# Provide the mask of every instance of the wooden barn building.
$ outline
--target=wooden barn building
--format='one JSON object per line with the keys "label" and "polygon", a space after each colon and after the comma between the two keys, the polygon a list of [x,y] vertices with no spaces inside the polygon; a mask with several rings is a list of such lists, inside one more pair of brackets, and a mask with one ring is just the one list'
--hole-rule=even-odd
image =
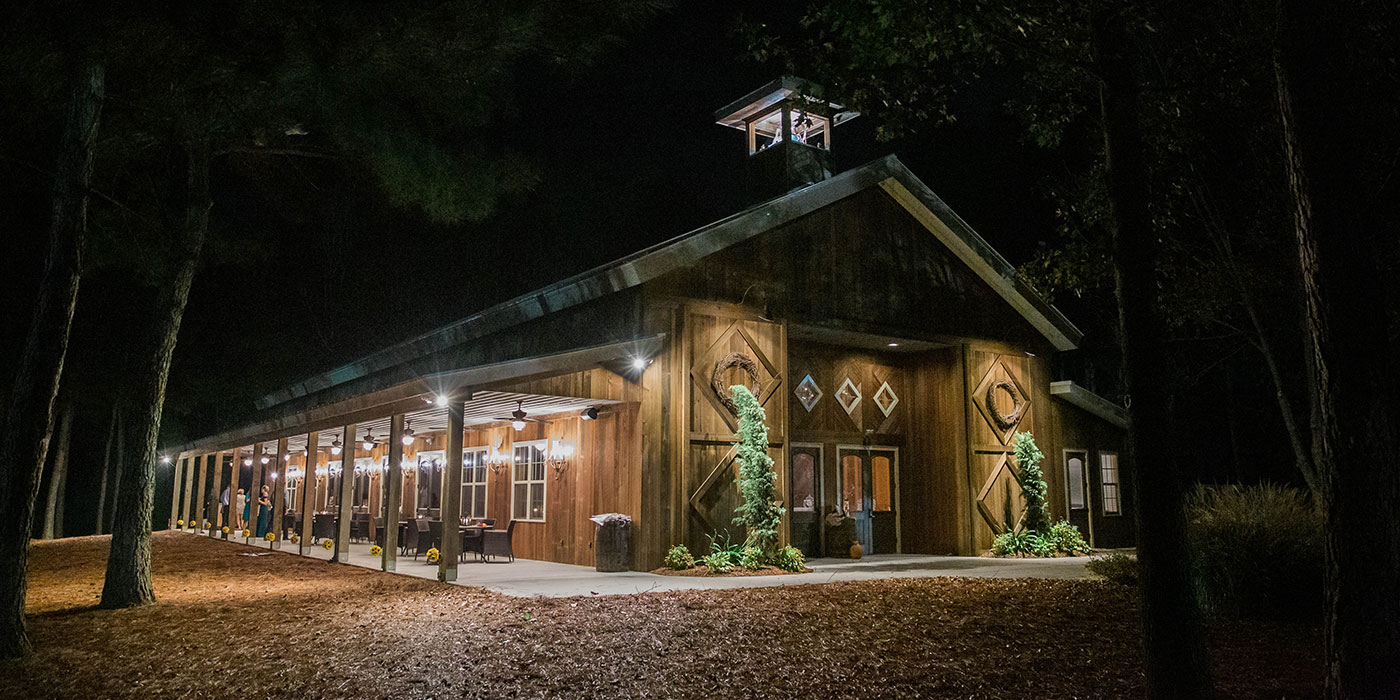
{"label": "wooden barn building", "polygon": [[[784,507],[783,538],[811,556],[846,552],[854,539],[869,553],[979,554],[1022,515],[1011,444],[1016,431],[1031,431],[1043,451],[1053,517],[1073,520],[1097,548],[1130,545],[1134,537],[1123,409],[1050,373],[1051,355],[1076,349],[1082,333],[1017,277],[1009,263],[892,155],[833,176],[827,165],[833,127],[854,115],[802,96],[799,81],[783,77],[720,111],[718,121],[746,133],[753,189],[770,198],[731,216],[282,389],[259,400],[262,421],[171,448],[177,472],[171,516],[217,533],[239,519],[222,493],[272,486],[274,530],[298,531],[302,549],[319,536],[351,548],[382,540],[384,568],[394,569],[399,530],[384,522],[484,518],[514,523],[513,550],[518,557],[592,566],[595,514],[619,511],[634,518],[633,569],[653,569],[677,542],[703,552],[707,534],[728,530],[738,500],[730,385],[753,387],[765,409]],[[442,577],[456,579],[456,543],[446,538]]]}

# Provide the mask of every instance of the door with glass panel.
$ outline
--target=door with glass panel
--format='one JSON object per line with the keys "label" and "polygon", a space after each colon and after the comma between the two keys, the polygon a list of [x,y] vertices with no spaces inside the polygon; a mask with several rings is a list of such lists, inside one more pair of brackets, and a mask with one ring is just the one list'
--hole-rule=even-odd
{"label": "door with glass panel", "polygon": [[819,480],[822,467],[822,446],[817,444],[793,443],[790,448],[790,543],[809,558],[820,556],[820,531],[821,493]]}
{"label": "door with glass panel", "polygon": [[1090,491],[1088,487],[1088,452],[1080,450],[1066,450],[1064,454],[1065,458],[1065,481],[1067,493],[1067,504],[1068,520],[1087,536],[1091,533],[1090,522]]}
{"label": "door with glass panel", "polygon": [[856,536],[866,554],[898,552],[898,505],[897,484],[898,448],[882,446],[839,446],[838,453],[840,483],[839,488],[842,511],[854,520]]}

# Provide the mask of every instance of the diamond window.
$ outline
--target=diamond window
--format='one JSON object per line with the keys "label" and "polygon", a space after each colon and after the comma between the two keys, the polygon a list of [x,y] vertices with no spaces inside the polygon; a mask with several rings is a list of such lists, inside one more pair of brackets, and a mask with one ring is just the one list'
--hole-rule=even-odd
{"label": "diamond window", "polygon": [[813,379],[808,373],[796,388],[794,393],[803,407],[810,413],[824,394]]}
{"label": "diamond window", "polygon": [[836,399],[848,415],[852,414],[858,406],[863,397],[858,387],[847,376],[836,395]]}
{"label": "diamond window", "polygon": [[887,382],[884,382],[873,398],[873,400],[882,413],[887,417],[891,414],[895,407],[899,402],[899,398]]}

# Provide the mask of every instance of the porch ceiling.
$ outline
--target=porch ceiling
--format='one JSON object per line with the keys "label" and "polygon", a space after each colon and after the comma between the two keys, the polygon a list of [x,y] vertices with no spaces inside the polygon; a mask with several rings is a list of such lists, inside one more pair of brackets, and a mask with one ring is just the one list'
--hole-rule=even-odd
{"label": "porch ceiling", "polygon": [[[577,413],[589,407],[598,407],[620,403],[610,400],[491,391],[474,392],[471,400],[464,403],[464,423],[467,427],[501,422],[500,418],[509,416],[517,408],[517,401],[523,402],[523,409],[528,415],[538,417],[561,414]],[[431,405],[419,411],[406,413],[406,418],[414,433],[443,432],[448,426],[447,408]],[[357,424],[354,437],[358,442],[368,433],[379,442],[387,440],[390,430],[390,417],[385,416]],[[334,441],[342,437],[341,429],[337,427],[320,431],[318,435],[318,448],[329,448]],[[288,436],[288,450],[294,454],[307,450],[307,432]],[[276,452],[276,440],[263,443],[265,454]]]}

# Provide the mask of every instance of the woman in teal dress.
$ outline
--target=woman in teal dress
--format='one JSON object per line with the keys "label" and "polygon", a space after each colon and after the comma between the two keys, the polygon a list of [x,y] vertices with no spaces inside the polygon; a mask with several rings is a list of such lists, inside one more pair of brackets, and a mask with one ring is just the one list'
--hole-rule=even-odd
{"label": "woman in teal dress", "polygon": [[270,524],[272,512],[272,504],[270,498],[268,485],[262,485],[260,496],[257,502],[258,506],[257,525],[257,537],[261,538],[265,536],[270,529]]}

